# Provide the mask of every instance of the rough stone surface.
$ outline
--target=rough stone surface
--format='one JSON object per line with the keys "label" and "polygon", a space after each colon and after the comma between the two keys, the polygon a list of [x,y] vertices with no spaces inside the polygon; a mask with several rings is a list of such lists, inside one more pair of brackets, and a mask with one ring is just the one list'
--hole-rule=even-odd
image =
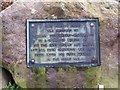
{"label": "rough stone surface", "polygon": [[[33,88],[43,88],[47,87],[52,88],[50,87],[57,88],[73,88],[98,87],[99,84],[104,84],[106,88],[107,87],[116,88],[118,87],[118,34],[118,3],[116,2],[89,2],[85,1],[87,2],[78,2],[66,3],[60,2],[56,3],[52,2],[53,3],[41,2],[16,2],[10,7],[6,9],[0,13],[0,17],[2,20],[3,27],[2,30],[3,33],[2,38],[3,48],[2,52],[3,56],[2,60],[0,60],[4,68],[8,69],[11,73],[12,74],[14,79],[17,84],[24,88],[26,87]],[[64,68],[60,67],[52,68],[36,68],[28,69],[26,66],[26,40],[25,27],[25,23],[26,19],[30,19],[34,18],[38,19],[51,18],[90,18],[92,17],[98,17],[100,21],[100,34],[101,40],[100,38],[101,54],[101,66],[99,67],[87,67],[83,68],[79,67],[68,67]]]}
{"label": "rough stone surface", "polygon": [[56,85],[57,87],[56,78],[57,80],[56,75],[56,70],[53,68],[49,68],[47,72],[47,76],[48,84],[48,88],[57,88]]}

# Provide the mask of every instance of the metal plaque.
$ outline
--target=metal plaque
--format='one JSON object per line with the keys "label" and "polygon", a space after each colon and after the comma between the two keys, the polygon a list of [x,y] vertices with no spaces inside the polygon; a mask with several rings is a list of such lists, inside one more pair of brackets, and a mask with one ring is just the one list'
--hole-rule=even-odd
{"label": "metal plaque", "polygon": [[27,63],[28,67],[39,66],[47,67],[62,66],[96,66],[100,65],[100,61],[99,38],[99,20],[97,19],[50,19],[38,20],[30,19],[32,20],[27,20]]}

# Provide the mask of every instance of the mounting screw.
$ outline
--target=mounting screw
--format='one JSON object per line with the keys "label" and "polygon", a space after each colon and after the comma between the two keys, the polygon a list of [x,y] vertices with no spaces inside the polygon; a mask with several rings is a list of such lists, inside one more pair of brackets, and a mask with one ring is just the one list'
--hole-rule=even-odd
{"label": "mounting screw", "polygon": [[32,24],[31,26],[34,27],[36,25]]}
{"label": "mounting screw", "polygon": [[93,61],[93,64],[96,60],[94,56],[91,60],[92,63]]}
{"label": "mounting screw", "polygon": [[91,23],[90,26],[93,27],[94,25],[94,23]]}
{"label": "mounting screw", "polygon": [[33,60],[32,58],[31,63],[34,64],[35,62],[34,58]]}

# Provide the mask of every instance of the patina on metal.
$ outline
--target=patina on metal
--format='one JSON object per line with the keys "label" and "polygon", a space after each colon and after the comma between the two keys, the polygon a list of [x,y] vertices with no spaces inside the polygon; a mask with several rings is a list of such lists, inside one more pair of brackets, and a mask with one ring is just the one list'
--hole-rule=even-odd
{"label": "patina on metal", "polygon": [[32,20],[27,20],[27,63],[28,67],[32,67],[37,66],[37,67],[41,66],[45,67],[64,66],[96,66],[100,65],[100,57],[99,34],[99,20],[97,19],[48,19],[40,20],[30,19]]}

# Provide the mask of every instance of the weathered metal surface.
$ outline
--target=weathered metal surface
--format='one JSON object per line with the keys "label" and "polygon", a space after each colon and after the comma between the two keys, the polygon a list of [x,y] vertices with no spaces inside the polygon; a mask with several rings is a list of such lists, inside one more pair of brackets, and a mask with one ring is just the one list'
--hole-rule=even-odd
{"label": "weathered metal surface", "polygon": [[100,65],[100,59],[99,40],[99,23],[98,19],[53,19],[55,20],[50,19],[47,19],[43,20],[27,20],[27,61],[28,67],[39,66],[49,67],[50,66],[95,66]]}

